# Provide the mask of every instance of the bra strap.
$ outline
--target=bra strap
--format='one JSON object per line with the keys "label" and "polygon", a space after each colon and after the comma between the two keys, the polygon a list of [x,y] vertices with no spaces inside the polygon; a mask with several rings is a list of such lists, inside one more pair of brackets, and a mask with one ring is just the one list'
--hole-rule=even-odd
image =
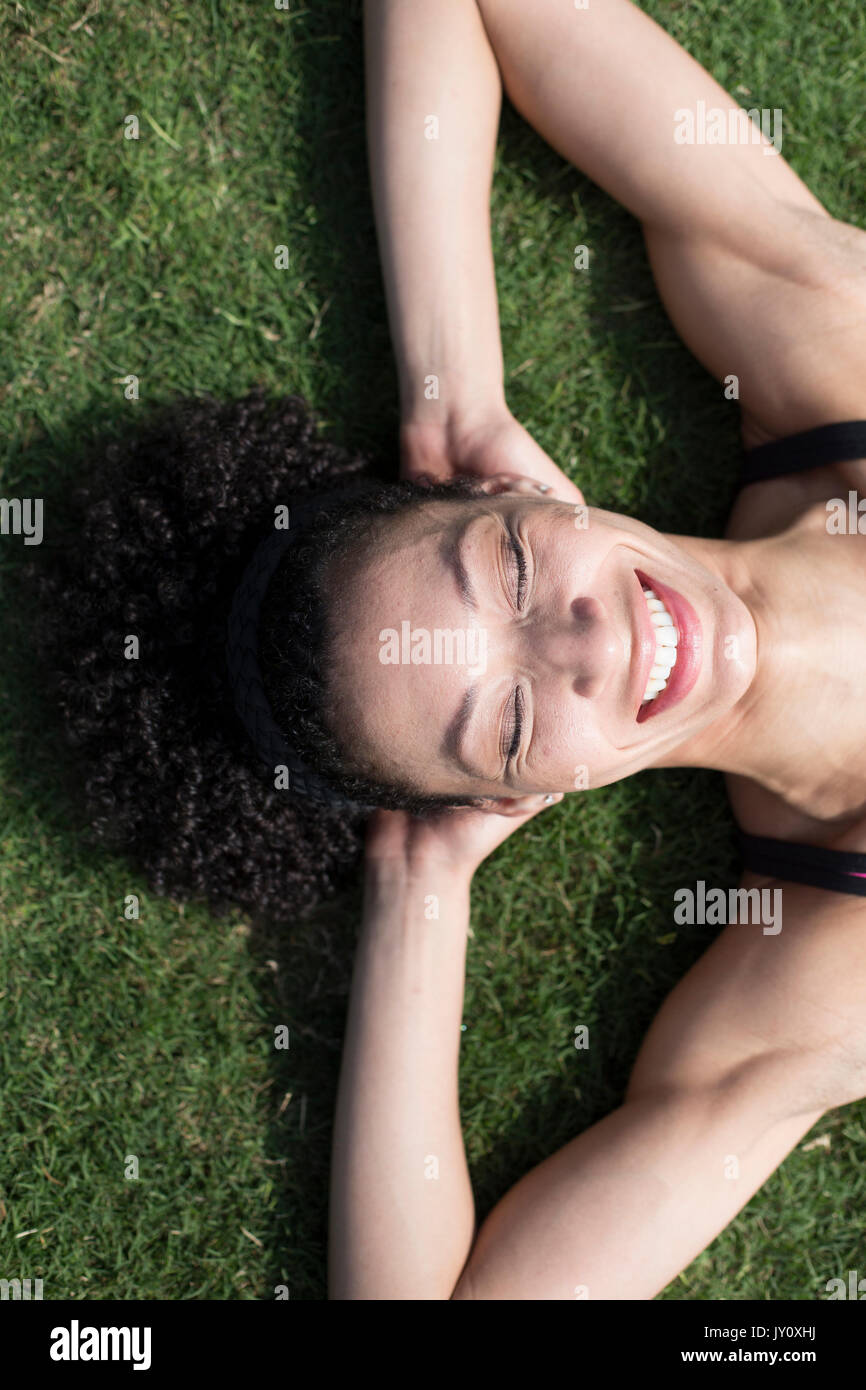
{"label": "bra strap", "polygon": [[738,839],[743,866],[757,873],[833,891],[866,896],[866,853],[836,850],[784,841],[773,838],[750,835],[738,830]]}
{"label": "bra strap", "polygon": [[741,475],[741,486],[801,470],[866,456],[866,419],[820,426],[744,451]]}

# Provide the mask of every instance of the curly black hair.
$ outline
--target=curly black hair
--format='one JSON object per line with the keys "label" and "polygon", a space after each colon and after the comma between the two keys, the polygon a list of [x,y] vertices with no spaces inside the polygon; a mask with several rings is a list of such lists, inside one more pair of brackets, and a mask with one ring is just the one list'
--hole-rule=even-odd
{"label": "curly black hair", "polygon": [[354,745],[340,720],[340,706],[332,689],[331,675],[339,659],[337,644],[341,590],[327,579],[341,561],[374,547],[387,529],[387,519],[434,499],[460,500],[478,495],[477,485],[466,477],[448,484],[423,487],[408,481],[354,487],[346,498],[338,492],[318,498],[323,512],[302,528],[299,539],[288,548],[270,582],[262,606],[259,630],[259,658],[269,704],[282,730],[291,730],[291,743],[330,786],[353,801],[422,815],[472,803],[476,798],[429,794],[408,778],[386,780],[376,760]]}
{"label": "curly black hair", "polygon": [[[424,795],[414,786],[383,785],[348,768],[345,748],[327,722],[328,628],[321,595],[327,561],[362,544],[376,520],[436,497],[465,497],[476,489],[467,482],[425,488],[411,482],[383,482],[370,457],[325,440],[305,400],[295,395],[272,400],[260,388],[231,403],[205,396],[159,408],[123,440],[95,449],[70,503],[70,530],[47,545],[30,569],[40,602],[36,646],[48,666],[65,733],[79,760],[86,818],[98,843],[128,853],[141,864],[152,890],[178,900],[205,900],[217,914],[234,905],[280,922],[291,920],[345,884],[357,868],[363,841],[363,814],[317,805],[276,788],[237,718],[225,668],[226,621],[234,590],[252,552],[274,522],[275,508],[358,483],[353,495],[322,513],[284,557],[267,591],[260,629],[261,668],[276,718],[301,756],[352,799],[423,814],[461,801]],[[300,678],[285,656],[292,641],[306,648],[312,661]],[[129,659],[131,636],[138,639],[138,659]]]}

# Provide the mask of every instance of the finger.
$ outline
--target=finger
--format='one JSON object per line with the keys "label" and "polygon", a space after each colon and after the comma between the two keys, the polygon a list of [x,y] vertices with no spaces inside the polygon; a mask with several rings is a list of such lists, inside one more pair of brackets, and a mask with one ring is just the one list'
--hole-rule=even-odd
{"label": "finger", "polygon": [[516,473],[500,472],[485,477],[481,485],[484,491],[491,495],[504,492],[527,493],[538,493],[544,495],[550,495],[553,491],[550,485],[529,475]]}
{"label": "finger", "polygon": [[528,818],[535,815],[562,800],[564,793],[559,792],[512,798],[497,798],[490,801],[484,809],[489,812],[510,817],[524,817]]}

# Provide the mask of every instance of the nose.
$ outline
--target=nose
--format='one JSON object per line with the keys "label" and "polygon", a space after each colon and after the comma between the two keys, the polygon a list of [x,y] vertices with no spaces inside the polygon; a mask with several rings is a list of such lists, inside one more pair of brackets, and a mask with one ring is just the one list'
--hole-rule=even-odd
{"label": "nose", "polygon": [[536,660],[548,669],[568,676],[576,693],[587,699],[595,698],[606,686],[616,668],[622,666],[623,656],[622,644],[603,604],[593,596],[581,596],[571,601],[568,610],[556,616],[551,615],[542,621],[532,638]]}

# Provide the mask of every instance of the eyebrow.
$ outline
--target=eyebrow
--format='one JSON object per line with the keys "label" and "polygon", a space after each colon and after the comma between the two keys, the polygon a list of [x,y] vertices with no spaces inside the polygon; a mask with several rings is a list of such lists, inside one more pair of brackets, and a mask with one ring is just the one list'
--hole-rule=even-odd
{"label": "eyebrow", "polygon": [[462,559],[461,546],[468,528],[476,518],[471,514],[457,531],[453,533],[444,546],[445,557],[453,570],[460,598],[464,606],[474,612],[477,611],[478,605],[474,589],[467,570]]}
{"label": "eyebrow", "polygon": [[478,694],[478,683],[472,683],[463,695],[459,709],[447,729],[443,743],[443,749],[447,756],[469,775],[483,779],[485,775],[483,771],[466,762],[460,753],[460,746],[477,700]]}

